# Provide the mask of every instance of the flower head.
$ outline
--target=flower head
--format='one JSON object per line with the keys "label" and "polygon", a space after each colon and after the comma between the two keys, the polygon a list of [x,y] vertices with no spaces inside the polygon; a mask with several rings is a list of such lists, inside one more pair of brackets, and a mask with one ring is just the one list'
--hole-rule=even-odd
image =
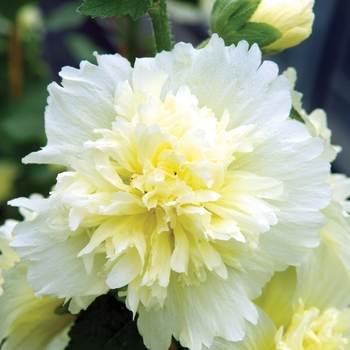
{"label": "flower head", "polygon": [[259,295],[262,287],[277,268],[299,263],[319,241],[318,232],[323,225],[323,215],[318,211],[329,203],[330,189],[323,182],[328,173],[329,163],[319,157],[323,150],[323,141],[311,137],[304,124],[288,119],[291,103],[288,81],[282,76],[277,76],[277,66],[270,62],[261,63],[261,53],[255,44],[249,51],[247,42],[242,42],[236,47],[225,47],[222,40],[215,35],[202,51],[180,42],[172,52],[163,52],[155,57],[136,60],[134,69],[120,56],[97,56],[98,66],[83,61],[79,69],[65,67],[62,71],[62,87],[55,83],[49,86],[49,104],[46,110],[46,128],[48,143],[44,149],[25,158],[25,162],[54,163],[68,166],[68,170],[60,174],[49,199],[16,199],[11,204],[22,206],[39,213],[36,220],[16,226],[17,239],[13,243],[22,258],[32,260],[28,273],[28,280],[39,296],[50,295],[71,299],[70,308],[74,312],[87,307],[95,297],[109,290],[126,286],[126,305],[131,311],[139,313],[138,326],[147,346],[153,349],[167,349],[173,336],[190,349],[201,349],[203,345],[210,346],[215,335],[230,340],[243,339],[246,323],[256,323],[258,313],[251,301]]}
{"label": "flower head", "polygon": [[282,34],[281,38],[278,39],[264,48],[264,50],[274,52],[272,51],[278,52],[297,45],[309,37],[312,31],[312,26],[314,19],[314,15],[313,10],[314,0],[289,0],[285,1],[275,0],[262,0],[253,15],[248,22],[264,23],[268,24],[279,30]]}

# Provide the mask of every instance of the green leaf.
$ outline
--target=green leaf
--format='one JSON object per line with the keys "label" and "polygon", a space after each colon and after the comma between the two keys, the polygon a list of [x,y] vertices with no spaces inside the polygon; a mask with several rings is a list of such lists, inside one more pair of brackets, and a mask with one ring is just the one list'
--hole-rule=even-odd
{"label": "green leaf", "polygon": [[70,3],[71,2],[64,3],[58,8],[47,16],[44,17],[45,23],[45,29],[50,32],[57,32],[67,30],[75,29],[83,24],[83,22],[87,19],[76,12],[77,3],[75,1]]}
{"label": "green leaf", "polygon": [[211,31],[219,34],[224,39],[224,33],[233,32],[239,30],[251,17],[254,13],[261,1],[262,0],[217,0],[214,5],[211,15],[210,24]]}
{"label": "green leaf", "polygon": [[16,142],[21,143],[28,142],[34,140],[38,140],[43,143],[46,141],[44,126],[44,113],[47,97],[47,81],[40,81],[38,82],[34,82],[28,83],[25,87],[22,98],[20,100],[10,101],[2,111],[3,121],[2,127],[4,132]]}
{"label": "green leaf", "polygon": [[223,38],[226,45],[237,44],[241,40],[246,40],[251,46],[254,42],[258,44],[260,48],[268,45],[280,38],[282,34],[279,30],[272,26],[265,23],[246,22],[237,32],[228,32],[223,34]]}
{"label": "green leaf", "polygon": [[296,120],[304,124],[305,124],[305,121],[304,120],[298,111],[293,107],[292,106],[290,113],[289,118]]}
{"label": "green leaf", "polygon": [[92,54],[95,50],[100,54],[104,54],[105,50],[99,47],[97,44],[90,40],[88,36],[76,33],[71,33],[66,35],[65,41],[68,48],[70,52],[75,58],[79,62],[91,58],[91,61],[96,59]]}
{"label": "green leaf", "polygon": [[88,15],[92,17],[99,17],[103,18],[108,17],[120,17],[128,14],[135,20],[136,20],[146,13],[151,6],[151,0],[85,0],[85,2],[76,10],[84,15]]}
{"label": "green leaf", "polygon": [[104,350],[146,350],[142,338],[138,332],[136,321],[132,319],[132,313],[126,309],[125,305],[117,300],[111,293],[98,297],[89,307],[87,310],[81,312],[69,333],[71,340],[65,350],[97,350],[95,349]]}

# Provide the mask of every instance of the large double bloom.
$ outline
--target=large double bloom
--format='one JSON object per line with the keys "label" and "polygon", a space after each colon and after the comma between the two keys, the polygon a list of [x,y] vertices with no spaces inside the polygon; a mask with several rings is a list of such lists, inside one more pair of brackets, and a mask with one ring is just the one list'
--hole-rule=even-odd
{"label": "large double bloom", "polygon": [[278,67],[272,62],[261,63],[261,53],[255,44],[249,51],[247,42],[241,42],[238,46],[225,47],[222,40],[215,35],[204,49],[197,50],[188,44],[180,43],[170,52],[162,52],[155,57],[138,59],[132,69],[127,60],[117,55],[96,55],[98,66],[83,61],[79,69],[66,67],[61,71],[62,85],[51,83],[46,116],[47,147],[24,158],[24,162],[61,164],[67,167],[67,171],[60,174],[55,187],[47,199],[17,199],[11,203],[39,213],[35,220],[17,225],[15,229],[16,240],[12,243],[22,258],[32,260],[28,273],[29,282],[39,296],[48,295],[69,299],[72,313],[85,308],[99,295],[116,288],[123,288],[127,307],[135,313],[139,312],[138,325],[146,345],[152,349],[168,349],[172,335],[193,350],[211,345],[214,335],[232,341],[244,338],[246,322],[257,323],[258,313],[251,300],[259,296],[261,289],[276,270],[299,264],[311,248],[319,244],[318,234],[324,223],[320,210],[329,203],[330,189],[324,182],[329,170],[329,163],[319,157],[323,150],[323,140],[311,136],[304,124],[288,119],[291,108],[291,93],[287,78],[278,75]]}

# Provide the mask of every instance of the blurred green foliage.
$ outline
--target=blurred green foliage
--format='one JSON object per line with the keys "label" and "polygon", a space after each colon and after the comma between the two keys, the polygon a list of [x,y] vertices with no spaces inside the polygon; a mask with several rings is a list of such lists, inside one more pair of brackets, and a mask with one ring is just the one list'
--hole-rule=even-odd
{"label": "blurred green foliage", "polygon": [[[86,17],[77,13],[76,9],[81,2],[77,1],[64,2],[47,16],[43,16],[40,8],[35,2],[26,0],[0,1],[0,67],[0,131],[0,225],[8,218],[21,219],[17,208],[13,208],[7,205],[7,200],[22,196],[28,196],[33,193],[40,193],[46,196],[54,184],[58,172],[63,170],[53,166],[41,165],[23,165],[20,160],[27,154],[38,150],[46,144],[46,138],[44,128],[44,112],[48,95],[47,86],[51,81],[53,76],[48,63],[43,58],[43,47],[48,33],[67,32],[65,44],[70,53],[77,61],[88,58],[92,58],[92,52],[96,50],[103,54],[103,50],[86,36],[68,31],[77,28],[86,21]],[[16,44],[14,35],[19,39]]]}

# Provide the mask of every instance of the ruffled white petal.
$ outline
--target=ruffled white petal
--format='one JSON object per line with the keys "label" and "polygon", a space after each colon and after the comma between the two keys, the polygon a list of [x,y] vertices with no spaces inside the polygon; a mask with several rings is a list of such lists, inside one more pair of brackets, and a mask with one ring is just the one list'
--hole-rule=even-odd
{"label": "ruffled white petal", "polygon": [[202,349],[203,345],[209,347],[212,343],[214,336],[234,341],[242,339],[244,335],[247,321],[256,324],[258,315],[254,305],[246,298],[241,297],[245,295],[244,287],[241,283],[239,275],[231,270],[227,281],[221,281],[208,274],[206,281],[198,286],[182,286],[176,282],[176,276],[172,276],[172,280],[169,285],[167,298],[162,308],[155,311],[147,311],[142,305],[139,309],[138,327],[147,347],[157,350],[165,350],[169,348],[172,335],[181,342],[183,346],[198,350]]}
{"label": "ruffled white petal", "polygon": [[115,117],[114,102],[116,85],[130,77],[132,70],[128,61],[123,57],[116,55],[96,55],[98,62],[97,66],[85,61],[81,62],[79,69],[64,67],[60,73],[62,80],[62,87],[56,83],[50,84],[48,88],[50,95],[45,113],[45,129],[49,144],[40,151],[32,153],[24,158],[24,163],[51,163],[67,165],[66,156],[80,154],[83,143],[97,138],[93,131],[97,128],[108,127]]}
{"label": "ruffled white petal", "polygon": [[[102,268],[106,260],[104,256],[100,254],[93,256],[94,263],[90,273],[87,272],[82,258],[78,259],[77,255],[88,242],[88,238],[78,237],[70,237],[65,240],[58,241],[50,237],[50,233],[51,229],[45,225],[45,218],[41,216],[32,221],[19,223],[14,231],[15,237],[17,229],[26,231],[26,235],[21,235],[12,242],[11,246],[13,246],[24,259],[29,258],[34,261],[28,266],[28,278],[29,284],[35,286],[36,296],[39,297],[46,295],[69,299],[84,296],[91,296],[95,297],[106,293],[109,289],[105,282],[105,278],[97,274]],[[81,308],[86,308],[95,299],[93,298]]]}
{"label": "ruffled white petal", "polygon": [[229,342],[221,338],[215,338],[213,344],[209,347],[204,347],[203,350],[221,350],[225,349],[230,350],[270,350],[275,349],[275,340],[276,328],[274,324],[268,315],[258,307],[257,308],[259,315],[258,322],[256,325],[250,324],[252,323],[247,323],[245,338],[241,341],[237,342]]}
{"label": "ruffled white petal", "polygon": [[182,86],[188,86],[190,90],[197,98],[200,106],[206,106],[213,109],[215,115],[220,118],[226,109],[231,117],[229,122],[228,129],[242,125],[257,124],[259,129],[263,127],[268,127],[286,119],[286,115],[289,115],[291,100],[287,80],[283,77],[278,77],[278,66],[269,60],[261,64],[261,54],[257,45],[253,45],[250,50],[247,42],[242,41],[237,46],[225,47],[223,40],[214,34],[206,47],[200,50],[194,50],[191,45],[182,43],[177,44],[172,53],[164,52],[153,59],[145,59],[137,60],[135,64],[135,70],[140,66],[153,70],[164,70],[169,76],[163,87],[163,94],[170,90],[176,91]]}

